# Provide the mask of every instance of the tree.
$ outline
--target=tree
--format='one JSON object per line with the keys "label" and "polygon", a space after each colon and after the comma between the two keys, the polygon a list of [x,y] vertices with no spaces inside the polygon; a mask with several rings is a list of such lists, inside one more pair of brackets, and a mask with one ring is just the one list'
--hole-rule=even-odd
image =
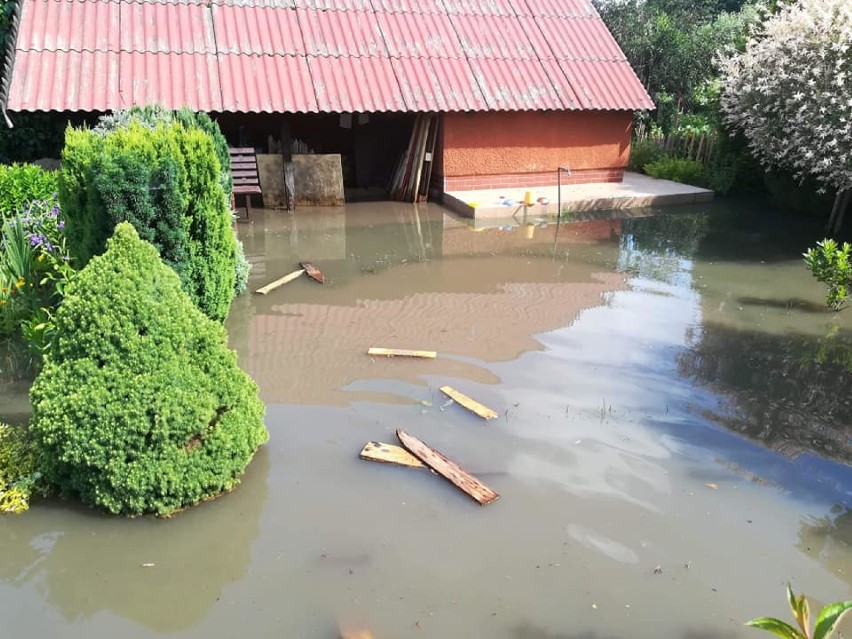
{"label": "tree", "polygon": [[754,30],[744,52],[721,60],[723,83],[721,104],[726,122],[742,130],[748,141],[751,152],[766,167],[790,171],[798,181],[813,176],[824,189],[837,193],[829,225],[830,231],[837,232],[852,198],[852,98],[848,89],[852,74],[852,4],[847,0],[800,0],[796,3],[783,6]]}
{"label": "tree", "polygon": [[74,278],[55,317],[57,339],[29,394],[33,408],[31,431],[47,481],[65,493],[77,495],[85,502],[118,514],[168,514],[235,487],[257,448],[269,438],[263,423],[264,406],[253,381],[238,367],[235,353],[228,349],[224,327],[204,316],[182,289],[178,275],[163,263],[153,245],[141,240],[132,225],[120,222],[102,255],[94,257]]}

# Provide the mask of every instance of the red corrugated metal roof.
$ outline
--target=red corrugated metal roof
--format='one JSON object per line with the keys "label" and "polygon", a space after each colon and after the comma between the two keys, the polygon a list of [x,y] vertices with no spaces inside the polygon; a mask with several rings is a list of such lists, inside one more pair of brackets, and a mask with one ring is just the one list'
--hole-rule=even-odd
{"label": "red corrugated metal roof", "polygon": [[523,31],[524,27],[517,16],[456,15],[451,18],[466,55],[471,58],[481,58],[531,60],[537,58],[536,52],[531,42]]}
{"label": "red corrugated metal roof", "polygon": [[444,14],[379,13],[376,17],[381,29],[390,57],[461,58],[465,55],[456,33],[451,16]]}
{"label": "red corrugated metal roof", "polygon": [[547,70],[539,60],[499,60],[482,58],[470,60],[474,75],[485,97],[489,110],[513,111],[520,110],[562,110],[568,108],[561,100]]}
{"label": "red corrugated metal roof", "polygon": [[466,60],[459,60],[435,58],[400,58],[394,62],[398,67],[398,75],[404,100],[409,111],[480,111],[488,109],[485,97],[479,87],[472,69]]}
{"label": "red corrugated metal roof", "polygon": [[390,58],[366,57],[307,57],[320,112],[367,112],[406,111],[407,107],[394,71],[394,63]]}
{"label": "red corrugated metal roof", "polygon": [[443,0],[447,12],[453,15],[474,15],[497,16],[516,16],[516,11],[512,0]]}
{"label": "red corrugated metal roof", "polygon": [[296,9],[308,56],[346,56],[389,57],[375,13],[358,11],[325,11]]}
{"label": "red corrugated metal roof", "polygon": [[20,24],[29,28],[20,28],[17,44],[18,50],[25,51],[117,51],[119,46],[119,3],[111,2],[82,2],[75,0],[36,0],[23,3]]}
{"label": "red corrugated metal roof", "polygon": [[590,0],[512,0],[516,8],[517,14],[522,16],[559,17],[587,17],[592,16],[597,17],[598,15]]}
{"label": "red corrugated metal roof", "polygon": [[584,109],[603,110],[617,110],[621,104],[635,104],[637,109],[653,109],[654,105],[627,61],[616,62],[586,61],[564,61],[560,64],[571,86],[580,88],[577,92],[580,99],[580,107]]}
{"label": "red corrugated metal roof", "polygon": [[131,105],[121,102],[119,92],[119,52],[18,51],[16,55],[15,68],[11,81],[7,109],[14,111],[56,111],[63,110],[104,111]]}
{"label": "red corrugated metal roof", "polygon": [[[208,7],[203,5],[185,4],[164,4],[144,2],[120,2],[120,51],[128,51],[150,53],[183,53],[216,54],[216,47]],[[122,28],[126,25],[133,25],[132,29]],[[83,4],[105,4],[101,3],[83,2]]]}
{"label": "red corrugated metal roof", "polygon": [[652,103],[589,0],[211,0],[24,0],[7,102],[9,110],[109,110],[150,102],[209,111],[298,112],[615,109],[652,108]]}
{"label": "red corrugated metal roof", "polygon": [[221,54],[218,57],[223,105],[222,110],[228,112],[256,112],[281,113],[318,112],[319,108],[306,56],[256,56]]}
{"label": "red corrugated metal roof", "polygon": [[123,104],[159,104],[168,109],[178,109],[184,106],[200,111],[222,111],[221,83],[219,78],[217,56],[201,54],[176,54],[129,52],[120,52],[119,57],[119,90]]}
{"label": "red corrugated metal roof", "polygon": [[219,53],[254,55],[294,55],[305,54],[305,48],[300,27],[295,9],[264,7],[234,6],[221,5],[212,7],[212,22],[214,29],[216,45]]}

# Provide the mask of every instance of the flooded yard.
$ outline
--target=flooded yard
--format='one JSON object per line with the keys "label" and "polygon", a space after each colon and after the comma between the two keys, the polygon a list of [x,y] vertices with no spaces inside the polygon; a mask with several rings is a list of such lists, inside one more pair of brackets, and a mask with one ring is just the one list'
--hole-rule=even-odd
{"label": "flooded yard", "polygon": [[[363,203],[334,210],[262,211],[240,228],[256,289],[311,259],[325,272],[324,287],[304,277],[265,296],[245,295],[235,301],[226,327],[241,364],[260,386],[271,437],[235,492],[167,520],[113,518],[57,501],[37,504],[25,516],[0,518],[0,614],[11,637],[338,637],[342,628],[368,628],[376,638],[603,639],[714,639],[761,636],[741,623],[762,614],[786,617],[785,582],[821,603],[852,598],[852,440],[852,312],[825,312],[823,293],[798,256],[821,235],[820,223],[724,203],[554,224],[534,217],[479,229],[437,207]],[[400,427],[449,456],[502,495],[484,509],[430,472],[360,461],[357,454],[369,439],[394,443]],[[498,411],[500,417],[487,423],[446,400],[438,388],[448,384]],[[3,385],[0,419],[25,419],[27,382]],[[370,346],[437,350],[436,360],[378,359],[364,354]]]}

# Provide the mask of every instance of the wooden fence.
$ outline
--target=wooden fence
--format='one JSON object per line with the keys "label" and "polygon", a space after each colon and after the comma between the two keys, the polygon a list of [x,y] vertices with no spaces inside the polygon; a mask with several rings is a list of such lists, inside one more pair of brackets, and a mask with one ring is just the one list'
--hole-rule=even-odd
{"label": "wooden fence", "polygon": [[641,126],[636,128],[635,140],[644,143],[654,143],[668,154],[697,161],[707,166],[714,158],[714,154],[717,150],[717,138],[715,133],[700,133],[678,132],[662,135],[653,134]]}

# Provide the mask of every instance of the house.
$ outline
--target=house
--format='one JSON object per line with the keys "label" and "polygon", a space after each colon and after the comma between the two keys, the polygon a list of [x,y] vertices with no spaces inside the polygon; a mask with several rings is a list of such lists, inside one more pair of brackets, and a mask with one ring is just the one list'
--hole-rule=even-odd
{"label": "house", "polygon": [[20,0],[0,104],[12,121],[15,113],[41,111],[95,115],[136,105],[157,103],[169,108],[186,107],[215,114],[230,142],[263,148],[286,127],[289,134],[314,152],[343,154],[347,184],[359,186],[385,185],[411,135],[415,113],[439,115],[432,184],[438,191],[538,187],[555,184],[557,167],[569,166],[568,183],[621,182],[629,154],[633,110],[654,108],[652,102],[589,0]]}

